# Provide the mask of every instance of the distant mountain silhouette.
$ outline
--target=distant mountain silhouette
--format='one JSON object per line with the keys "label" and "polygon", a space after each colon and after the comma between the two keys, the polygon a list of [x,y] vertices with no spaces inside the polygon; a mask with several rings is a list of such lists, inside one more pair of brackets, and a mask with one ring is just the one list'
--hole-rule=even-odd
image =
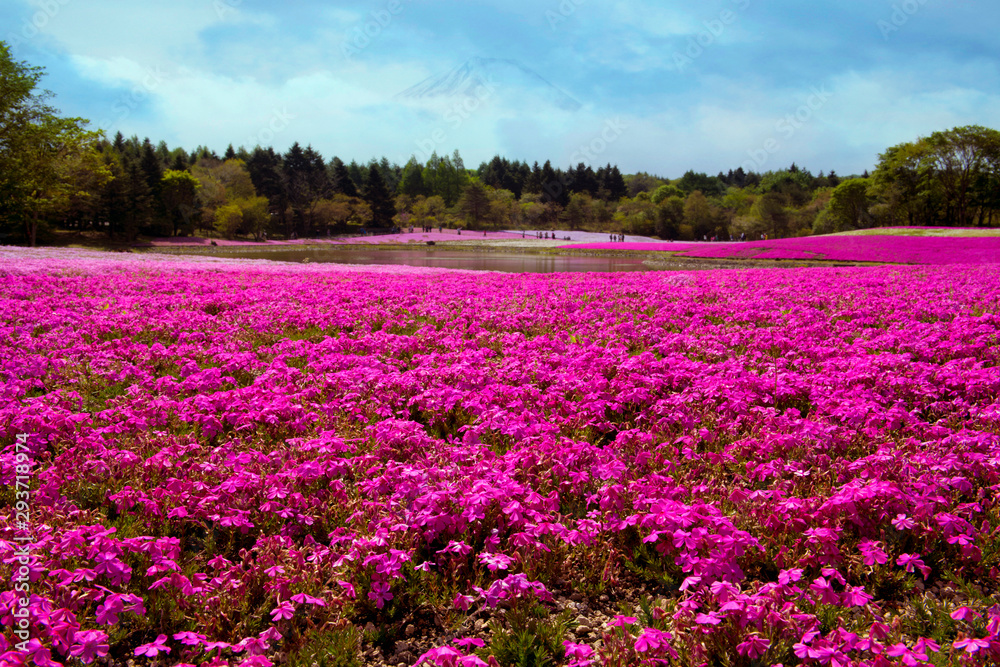
{"label": "distant mountain silhouette", "polygon": [[504,97],[507,89],[520,96],[537,96],[563,110],[578,111],[582,104],[535,72],[514,60],[476,57],[447,72],[432,76],[398,94],[395,99],[402,100],[455,99],[483,96],[483,87],[495,87],[497,95]]}

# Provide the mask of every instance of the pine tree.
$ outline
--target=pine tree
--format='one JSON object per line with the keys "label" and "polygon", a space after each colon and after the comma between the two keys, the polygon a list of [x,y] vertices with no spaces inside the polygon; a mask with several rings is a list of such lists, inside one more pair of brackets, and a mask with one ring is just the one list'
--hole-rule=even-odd
{"label": "pine tree", "polygon": [[130,160],[124,167],[127,180],[127,184],[125,188],[126,213],[124,217],[123,235],[128,239],[134,239],[140,231],[153,225],[154,202],[143,170],[140,164]]}
{"label": "pine tree", "polygon": [[530,173],[525,183],[523,192],[534,194],[541,194],[542,190],[543,178],[542,171],[537,161],[536,160],[531,168]]}
{"label": "pine tree", "polygon": [[306,231],[306,212],[309,206],[309,173],[311,169],[311,165],[299,143],[295,141],[283,157],[282,173],[286,188],[288,204],[292,212],[291,228],[285,228],[288,234]]}
{"label": "pine tree", "polygon": [[334,157],[331,163],[333,173],[332,178],[334,190],[349,197],[358,197],[359,195],[356,183],[352,178],[346,165],[338,157]]}
{"label": "pine tree", "polygon": [[607,172],[607,179],[603,186],[609,192],[609,201],[616,202],[628,195],[628,190],[623,177],[617,165],[613,166],[609,165]]}
{"label": "pine tree", "polygon": [[482,221],[486,219],[489,215],[490,203],[489,195],[482,183],[474,180],[466,186],[459,202],[459,209],[466,217],[470,223],[469,227],[472,229],[477,229],[481,227]]}
{"label": "pine tree", "polygon": [[412,156],[403,169],[399,189],[400,193],[411,197],[424,196],[428,194],[427,189],[422,177],[423,166]]}
{"label": "pine tree", "polygon": [[363,169],[357,162],[356,160],[352,160],[352,162],[346,167],[351,180],[359,190],[359,191],[364,189],[367,181],[367,170]]}
{"label": "pine tree", "polygon": [[188,167],[183,150],[180,150],[175,153],[170,169],[176,171],[186,171]]}
{"label": "pine tree", "polygon": [[551,162],[547,160],[541,169],[540,180],[540,191],[543,196],[543,200],[547,202],[556,202],[564,189],[563,185],[559,181],[556,171],[552,167]]}
{"label": "pine tree", "polygon": [[377,164],[372,164],[369,168],[367,183],[365,187],[364,198],[372,208],[372,221],[374,226],[384,228],[391,227],[396,211],[392,198],[380,172]]}

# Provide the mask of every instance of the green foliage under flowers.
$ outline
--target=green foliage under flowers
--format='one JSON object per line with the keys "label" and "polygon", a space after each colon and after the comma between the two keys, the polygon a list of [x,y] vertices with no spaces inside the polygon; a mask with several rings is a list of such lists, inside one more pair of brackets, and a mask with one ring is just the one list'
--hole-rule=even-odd
{"label": "green foliage under flowers", "polygon": [[557,664],[563,657],[565,653],[562,643],[568,627],[569,617],[567,612],[557,615],[551,614],[545,607],[533,602],[519,601],[506,611],[503,621],[495,620],[489,623],[491,638],[488,648],[480,652],[483,657],[492,656],[503,667],[544,667]]}

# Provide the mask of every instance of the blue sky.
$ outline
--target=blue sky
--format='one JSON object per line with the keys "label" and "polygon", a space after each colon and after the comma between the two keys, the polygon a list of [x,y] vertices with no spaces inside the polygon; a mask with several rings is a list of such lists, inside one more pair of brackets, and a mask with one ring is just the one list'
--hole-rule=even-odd
{"label": "blue sky", "polygon": [[[459,149],[470,168],[496,154],[529,161],[551,159],[555,165],[617,163],[627,173],[644,170],[675,179],[689,168],[714,173],[742,166],[763,172],[792,164],[849,175],[871,168],[886,147],[958,125],[979,124],[1000,129],[1000,54],[994,34],[1000,22],[1000,8],[994,0],[940,0],[808,2],[801,0],[712,0],[696,3],[638,1],[550,0],[463,2],[456,0],[293,1],[284,5],[256,0],[5,0],[0,6],[0,38],[13,45],[18,58],[47,68],[44,85],[56,93],[56,105],[65,113],[87,118],[113,135],[117,131],[185,147],[265,144],[283,151],[293,142],[310,143],[325,156],[364,161],[383,154],[396,162]],[[418,98],[398,94],[468,63],[483,85],[479,92]]]}

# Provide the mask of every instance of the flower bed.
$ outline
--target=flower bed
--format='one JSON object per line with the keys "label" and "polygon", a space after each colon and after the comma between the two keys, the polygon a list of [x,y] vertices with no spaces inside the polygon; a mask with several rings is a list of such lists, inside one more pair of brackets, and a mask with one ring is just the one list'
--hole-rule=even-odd
{"label": "flower bed", "polygon": [[[251,263],[2,249],[0,258],[0,356],[3,500],[0,541],[7,590],[0,594],[3,662],[14,665],[159,659],[174,665],[366,664],[509,665],[529,653],[563,665],[690,664],[994,664],[1000,656],[997,586],[1000,579],[1000,347],[1000,269],[989,266],[721,271],[698,273],[512,275]],[[22,615],[31,637],[17,647]]]}
{"label": "flower bed", "polygon": [[785,259],[816,259],[839,261],[939,265],[946,264],[1000,264],[1000,237],[872,236],[827,236],[728,243],[693,244],[687,243],[636,244],[622,243],[580,244],[561,246],[567,248],[632,250],[678,252],[693,257],[729,259],[734,258]]}

